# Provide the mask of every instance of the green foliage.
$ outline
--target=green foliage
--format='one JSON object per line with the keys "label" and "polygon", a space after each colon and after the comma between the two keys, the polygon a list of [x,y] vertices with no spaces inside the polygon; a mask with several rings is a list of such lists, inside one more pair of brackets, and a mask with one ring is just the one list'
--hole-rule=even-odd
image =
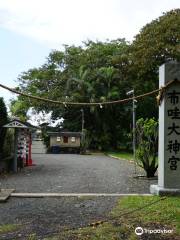
{"label": "green foliage", "polygon": [[153,177],[157,169],[158,165],[157,161],[158,143],[158,122],[154,119],[147,119],[145,120],[142,118],[137,121],[136,128],[136,134],[137,144],[136,157],[138,161],[139,166],[141,166],[146,171],[147,177]]}
{"label": "green foliage", "polygon": [[108,156],[117,158],[121,160],[133,160],[133,154],[130,152],[121,150],[116,152],[112,151],[114,152],[110,151],[106,152],[106,153]]}
{"label": "green foliage", "polygon": [[42,138],[45,145],[48,150],[50,147],[50,137],[47,133],[47,129],[48,128],[44,127],[42,129]]}
{"label": "green foliage", "polygon": [[10,156],[12,154],[14,146],[14,134],[13,129],[7,129],[7,130],[4,142],[3,155],[5,157]]}
{"label": "green foliage", "polygon": [[136,37],[133,43],[132,47],[134,64],[139,72],[139,76],[150,73],[150,74],[154,73],[155,74],[158,69],[158,66],[167,61],[175,60],[178,61],[180,60],[180,56],[179,39],[180,31],[179,27],[180,21],[180,9],[175,9],[164,14],[150,23],[143,27],[140,32]]}
{"label": "green foliage", "polygon": [[[162,227],[160,226],[166,226],[168,225],[167,229],[174,229],[174,231],[173,231],[175,235],[180,233],[180,215],[179,198],[177,197],[166,197],[165,199],[159,200],[162,199],[158,196],[146,196],[148,197],[140,196],[131,196],[129,197],[125,197],[120,199],[117,205],[113,210],[112,212],[113,216],[117,216],[117,217],[122,214],[130,211],[134,211],[136,209],[140,209],[142,210],[140,210],[128,215],[127,216],[126,214],[124,219],[126,224],[126,220],[133,227],[134,223],[137,227],[137,221],[138,221],[140,227],[146,226],[150,226],[147,228],[152,229],[158,229]],[[160,200],[155,204],[150,205],[152,202]],[[143,206],[148,206],[143,209],[140,208],[144,207]],[[153,225],[153,228],[149,227]],[[173,239],[173,236],[170,237]],[[149,206],[147,205],[150,204]]]}
{"label": "green foliage", "polygon": [[20,229],[21,227],[21,225],[13,224],[3,224],[5,225],[0,225],[0,234],[11,233],[16,231]]}
{"label": "green foliage", "polygon": [[0,154],[2,154],[3,150],[4,143],[6,134],[6,130],[8,129],[4,128],[3,129],[3,125],[5,125],[6,124],[8,120],[7,111],[5,104],[2,97],[1,99],[0,97]]}
{"label": "green foliage", "polygon": [[[71,46],[65,45],[64,50],[60,51],[55,50],[50,53],[45,64],[38,68],[35,68],[21,74],[19,78],[20,83],[19,88],[27,93],[64,102],[70,101],[75,102],[101,102],[126,98],[126,92],[134,87],[136,95],[153,90],[158,87],[158,69],[161,64],[170,60],[180,60],[179,36],[180,34],[180,9],[175,9],[162,15],[162,16],[143,27],[131,45],[123,39],[103,42],[98,42],[89,41],[84,43],[83,46]],[[89,131],[91,142],[91,147],[100,149],[115,148],[126,141],[130,128],[131,116],[127,105],[109,105],[102,108],[98,107],[90,107],[84,106],[85,120],[85,129]],[[81,131],[81,115],[79,107],[64,107],[27,99],[23,97],[19,97],[18,102],[13,102],[12,112],[24,117],[28,108],[33,106],[38,111],[42,110],[47,112],[52,111],[52,119],[64,118],[63,127],[71,131]],[[155,97],[151,95],[138,102],[137,115],[138,118],[147,118],[158,117]]]}
{"label": "green foliage", "polygon": [[[69,229],[69,230],[62,231],[60,235],[54,236],[47,238],[47,240],[63,240],[67,239],[90,240],[115,240],[126,239],[130,240],[147,239],[179,239],[180,229],[180,217],[179,197],[169,197],[165,199],[161,198],[157,196],[129,196],[127,197],[121,197],[117,202],[116,206],[112,210],[110,214],[106,216],[106,221],[97,226],[93,227],[87,226],[77,229],[73,230]],[[139,226],[148,229],[159,229],[174,230],[169,234],[152,234],[142,234],[143,238],[139,238],[135,233],[135,228]]]}
{"label": "green foliage", "polygon": [[[159,87],[158,74],[159,66],[168,61],[175,60],[180,62],[180,46],[179,42],[180,30],[180,9],[175,9],[166,13],[144,26],[136,36],[134,41],[131,46],[130,50],[131,54],[130,58],[131,64],[129,71],[130,80],[135,88],[135,93],[139,94],[153,90]],[[138,118],[150,118],[154,116],[158,118],[158,113],[154,97],[148,97],[142,101],[138,103],[138,107],[137,112]]]}
{"label": "green foliage", "polygon": [[23,97],[19,97],[19,100],[18,101],[14,100],[11,101],[11,105],[10,110],[12,114],[14,117],[18,117],[21,121],[27,121],[27,112],[29,108],[28,104],[25,100],[24,102],[21,98]]}
{"label": "green foliage", "polygon": [[84,128],[82,133],[81,140],[81,154],[85,154],[88,148],[89,148],[90,142],[90,136],[89,132],[85,129]]}
{"label": "green foliage", "polygon": [[[102,42],[88,42],[84,44],[84,47],[66,46],[64,51],[54,51],[50,53],[47,63],[38,69],[31,69],[27,72],[22,74],[19,80],[21,89],[31,94],[63,101],[84,102],[90,102],[112,100],[114,100],[125,97],[125,88],[124,90],[125,81],[123,73],[129,64],[125,60],[121,67],[117,66],[117,58],[119,59],[121,55],[125,56],[129,46],[122,38],[118,40],[104,43]],[[85,129],[87,129],[90,134],[89,139],[91,139],[91,146],[95,148],[106,148],[110,145],[116,147],[118,138],[120,138],[121,134],[117,129],[121,129],[122,125],[127,125],[127,123],[122,123],[123,119],[124,106],[111,106],[102,108],[98,107],[88,107],[84,106],[85,124]],[[58,106],[45,104],[38,101],[31,101],[31,104],[38,110],[53,111],[52,115],[53,119],[64,117],[63,128],[73,131],[81,131],[81,113],[79,107],[69,108],[71,107]],[[17,104],[18,106],[22,104],[29,105],[28,100],[21,97],[22,102]],[[24,109],[22,105],[22,110]]]}

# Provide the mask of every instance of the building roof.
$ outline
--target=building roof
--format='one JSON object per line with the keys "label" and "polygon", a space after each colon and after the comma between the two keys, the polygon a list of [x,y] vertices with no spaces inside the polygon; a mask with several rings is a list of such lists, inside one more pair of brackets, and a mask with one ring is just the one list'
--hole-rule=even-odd
{"label": "building roof", "polygon": [[34,128],[34,126],[27,122],[24,122],[17,119],[15,119],[11,121],[3,126],[3,127],[8,128],[32,128],[30,129]]}
{"label": "building roof", "polygon": [[61,132],[48,132],[46,133],[50,136],[56,136],[56,137],[60,136],[75,137],[81,137],[82,133],[80,132],[72,132],[66,131],[68,132],[63,131]]}

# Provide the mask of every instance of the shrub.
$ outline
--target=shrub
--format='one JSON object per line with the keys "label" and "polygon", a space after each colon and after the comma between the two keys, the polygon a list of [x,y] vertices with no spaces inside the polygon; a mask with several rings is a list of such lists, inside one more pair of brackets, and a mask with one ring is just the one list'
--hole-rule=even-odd
{"label": "shrub", "polygon": [[4,141],[3,156],[6,157],[12,155],[14,147],[14,134],[13,129],[8,129],[6,133],[5,139]]}
{"label": "shrub", "polygon": [[138,165],[143,168],[146,172],[147,177],[153,177],[158,167],[158,160],[157,156],[158,148],[158,122],[153,118],[144,120],[143,118],[142,118],[137,121],[136,130],[137,148],[136,153],[136,157]]}

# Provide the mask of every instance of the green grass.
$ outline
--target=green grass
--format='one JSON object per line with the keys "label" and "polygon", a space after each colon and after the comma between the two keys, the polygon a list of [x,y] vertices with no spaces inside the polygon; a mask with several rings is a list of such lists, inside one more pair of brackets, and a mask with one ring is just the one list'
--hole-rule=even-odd
{"label": "green grass", "polygon": [[[93,228],[88,226],[81,229],[73,230],[66,231],[59,236],[53,237],[47,239],[56,240],[63,240],[67,239],[80,240],[119,240],[124,239],[133,240],[137,240],[139,239],[134,232],[135,228],[139,226],[148,229],[165,229],[169,230],[173,229],[173,233],[167,234],[158,234],[158,239],[179,239],[178,237],[180,234],[180,198],[176,197],[169,197],[152,205],[148,205],[155,201],[160,200],[160,197],[156,196],[131,196],[120,198],[115,208],[111,212],[107,218],[107,221],[98,226]],[[149,235],[144,238],[155,239],[154,237]],[[129,214],[125,214],[133,210],[134,212]],[[145,206],[145,208],[141,209],[138,208]],[[157,234],[153,235],[157,238]],[[140,210],[135,211],[135,209],[139,209]]]}
{"label": "green grass", "polygon": [[[132,224],[136,224],[137,220],[142,224],[149,225],[167,225],[171,228],[174,228],[176,233],[180,234],[180,198],[178,197],[166,197],[165,199],[136,212],[133,213],[128,216],[127,217],[128,222]],[[135,209],[140,208],[152,202],[160,199],[160,197],[156,196],[146,196],[148,197],[140,196],[131,196],[129,197],[125,197],[120,200],[117,205],[112,211],[112,215],[117,217],[122,214]]]}
{"label": "green grass", "polygon": [[112,151],[105,153],[110,156],[116,157],[123,160],[133,160],[133,154],[129,152],[123,151],[115,152]]}
{"label": "green grass", "polygon": [[39,239],[36,235],[36,233],[33,233],[29,235],[27,239],[28,240],[38,240]]}
{"label": "green grass", "polygon": [[5,225],[0,225],[0,234],[8,233],[9,232],[13,232],[17,230],[21,227],[20,225],[12,224],[3,224]]}

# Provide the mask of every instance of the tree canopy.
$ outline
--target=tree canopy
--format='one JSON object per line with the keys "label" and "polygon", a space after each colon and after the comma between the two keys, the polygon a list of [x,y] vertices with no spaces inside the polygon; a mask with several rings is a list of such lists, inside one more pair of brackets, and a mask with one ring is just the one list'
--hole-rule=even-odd
{"label": "tree canopy", "polygon": [[[175,9],[163,14],[163,15],[144,26],[136,36],[130,48],[131,56],[131,62],[132,62],[130,70],[129,75],[133,80],[133,83],[136,93],[139,94],[150,91],[157,88],[159,84],[158,75],[159,66],[168,61],[175,60],[180,62],[180,27],[179,29],[180,21],[180,9]],[[156,118],[157,116],[157,110],[154,97],[147,98],[139,104],[138,113],[140,117],[154,117],[149,115],[147,109],[151,112],[155,113]],[[147,108],[145,110],[144,106],[145,104]]]}
{"label": "tree canopy", "polygon": [[[45,64],[38,68],[35,68],[21,74],[19,78],[19,89],[28,93],[55,100],[79,102],[102,102],[112,100],[122,99],[126,97],[126,92],[135,88],[135,95],[150,91],[158,87],[158,69],[160,65],[169,60],[180,60],[180,46],[179,42],[180,30],[180,9],[175,9],[162,15],[162,16],[143,27],[135,39],[131,44],[124,39],[120,39],[103,42],[98,41],[96,42],[90,41],[86,42],[81,46],[71,46],[65,45],[64,50],[60,51],[55,50],[50,53]],[[128,134],[130,131],[130,125],[131,119],[130,104],[124,105],[112,105],[100,107],[84,107],[85,127],[91,139],[91,146],[97,148],[102,148],[106,149],[110,147],[116,148],[119,144],[128,140]],[[17,99],[22,103],[18,105],[15,100],[12,104],[12,108],[25,110],[32,106],[37,110],[52,111],[52,118],[55,119],[62,117],[64,118],[63,127],[73,131],[81,130],[81,107],[69,107],[52,105],[30,100],[21,96]],[[137,114],[138,117],[157,117],[157,109],[154,97],[149,97],[138,103]],[[23,108],[17,108],[22,105]]]}

